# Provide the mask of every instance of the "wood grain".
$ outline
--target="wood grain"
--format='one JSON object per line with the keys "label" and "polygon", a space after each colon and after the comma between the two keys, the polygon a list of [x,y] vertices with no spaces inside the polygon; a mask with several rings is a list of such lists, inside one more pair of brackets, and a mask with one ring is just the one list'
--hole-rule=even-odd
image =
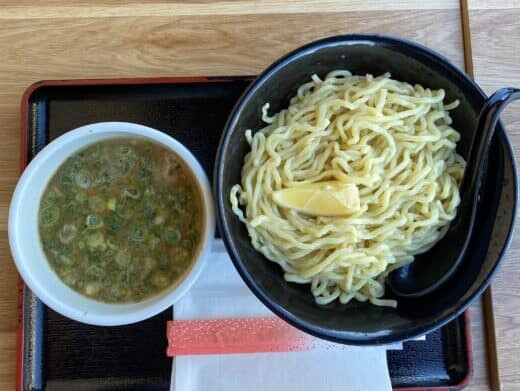
{"label": "wood grain", "polygon": [[[19,102],[24,89],[33,82],[43,79],[250,74],[257,73],[276,58],[300,44],[332,34],[362,32],[387,33],[418,41],[440,52],[462,68],[464,66],[458,0],[419,1],[415,0],[354,0],[350,1],[242,0],[218,1],[207,0],[160,2],[136,0],[125,1],[111,0],[74,1],[48,0],[44,3],[30,0],[0,0],[0,140],[0,282],[0,389],[10,390],[14,388],[17,275],[9,253],[7,238],[7,216],[9,200],[18,176],[19,146]],[[478,303],[472,312],[472,321],[475,361],[474,381],[469,390],[486,390],[485,349],[483,344],[481,311]],[[518,327],[505,330],[499,337],[506,341],[518,336]],[[486,19],[485,31],[491,29],[494,24],[492,20]],[[516,361],[501,361],[512,368]],[[510,54],[501,53],[503,58],[511,59]],[[485,52],[481,61],[490,61]],[[513,257],[519,250],[509,252]],[[512,324],[517,325],[518,314]],[[512,369],[504,373],[517,373]]]}
{"label": "wood grain", "polygon": [[[495,325],[495,318],[493,305],[492,288],[490,285],[484,292],[481,299],[483,315],[484,335],[486,344],[487,372],[489,380],[489,385],[492,391],[501,391],[500,370],[497,348]],[[463,37],[464,55],[466,73],[472,78],[474,77],[472,46],[471,33],[469,17],[469,6],[466,0],[460,0],[461,11],[461,17]]]}
{"label": "wood grain", "polygon": [[[450,58],[457,64],[462,64],[461,37],[452,30],[458,28],[458,11],[441,10],[437,11],[403,12],[398,11],[365,13],[361,12],[302,15],[271,15],[267,18],[258,15],[132,18],[116,18],[109,21],[103,18],[36,20],[10,20],[0,25],[0,46],[9,45],[11,50],[3,55],[0,71],[16,80],[34,81],[40,78],[59,78],[133,76],[201,75],[222,74],[249,74],[258,72],[281,55],[301,44],[330,35],[362,31],[382,32],[409,38],[427,44]],[[444,28],[440,32],[430,20],[442,20],[453,29]]]}
{"label": "wood grain", "polygon": [[[500,1],[500,6],[507,9],[481,9],[490,6],[483,1],[470,0],[470,26],[472,35],[473,57],[475,79],[488,94],[501,87],[509,86],[520,87],[520,1]],[[518,227],[512,239],[510,248],[493,283],[493,293],[498,351],[502,386],[504,390],[520,390],[520,283],[520,234]],[[502,119],[513,145],[517,159],[520,154],[520,102],[514,102],[503,112]],[[492,2],[495,6],[499,2]]]}
{"label": "wood grain", "polygon": [[489,384],[490,382],[488,370],[487,353],[487,349],[483,326],[485,320],[482,306],[479,301],[470,307],[471,328],[472,340],[473,366],[473,378],[471,383],[467,389],[471,391],[491,391]]}
{"label": "wood grain", "polygon": [[314,13],[331,13],[361,11],[421,10],[436,9],[458,9],[458,0],[437,0],[433,2],[412,0],[393,1],[389,0],[376,1],[356,0],[342,2],[333,0],[259,0],[255,1],[243,0],[214,1],[210,0],[194,1],[178,1],[162,2],[150,1],[140,2],[136,0],[126,1],[108,0],[66,2],[61,0],[53,0],[43,3],[27,0],[17,1],[14,6],[12,1],[6,0],[0,0],[0,19],[36,19],[59,18],[66,16],[77,19],[95,17],[166,16],[229,15],[291,14]]}
{"label": "wood grain", "polygon": [[481,10],[510,9],[515,10],[520,8],[520,0],[491,0],[493,1],[485,0],[469,0],[468,2],[472,10]]}

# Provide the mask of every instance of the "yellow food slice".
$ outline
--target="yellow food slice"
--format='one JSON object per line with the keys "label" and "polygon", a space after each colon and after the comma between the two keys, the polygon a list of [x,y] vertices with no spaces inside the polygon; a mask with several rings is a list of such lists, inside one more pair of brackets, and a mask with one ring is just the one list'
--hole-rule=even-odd
{"label": "yellow food slice", "polygon": [[358,189],[355,184],[347,184],[336,181],[328,181],[302,185],[297,187],[288,188],[275,191],[272,195],[274,202],[281,207],[294,209],[302,213],[315,216],[340,216],[352,214],[360,210],[360,201]]}

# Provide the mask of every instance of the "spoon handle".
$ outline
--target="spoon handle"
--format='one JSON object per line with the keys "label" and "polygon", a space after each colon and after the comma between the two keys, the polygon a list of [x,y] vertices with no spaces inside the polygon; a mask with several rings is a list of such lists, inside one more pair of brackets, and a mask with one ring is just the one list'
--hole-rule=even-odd
{"label": "spoon handle", "polygon": [[500,114],[507,104],[514,100],[520,99],[520,89],[514,88],[501,88],[491,95],[481,110],[478,122],[466,166],[466,170],[461,187],[461,193],[463,198],[461,201],[461,206],[471,209],[475,208],[477,204],[484,171],[484,165],[488,152],[489,148]]}
{"label": "spoon handle", "polygon": [[[476,211],[478,204],[486,160],[493,135],[501,112],[508,103],[520,98],[520,89],[510,88],[504,88],[495,92],[485,103],[480,113],[466,165],[461,187],[461,201],[457,212],[457,216],[450,226],[443,239],[444,245],[435,245],[425,253],[416,255],[414,262],[392,271],[386,281],[389,287],[397,296],[402,297],[418,298],[438,290],[454,273],[466,254],[474,230]],[[494,177],[496,186],[500,185],[500,178]],[[489,213],[497,213],[491,209]]]}

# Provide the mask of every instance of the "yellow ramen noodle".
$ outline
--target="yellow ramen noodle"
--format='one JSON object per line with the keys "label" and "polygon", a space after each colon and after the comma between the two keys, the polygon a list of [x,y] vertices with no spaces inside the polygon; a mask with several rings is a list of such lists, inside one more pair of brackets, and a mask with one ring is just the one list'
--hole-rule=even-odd
{"label": "yellow ramen noodle", "polygon": [[[395,307],[396,301],[382,298],[385,292],[384,280],[390,271],[413,261],[414,255],[428,250],[440,239],[455,216],[460,199],[458,187],[463,175],[465,162],[454,150],[461,135],[450,126],[452,122],[448,111],[457,107],[458,103],[444,104],[445,90],[433,90],[391,79],[390,73],[375,78],[371,75],[355,76],[344,70],[330,72],[323,81],[316,75],[298,89],[288,108],[270,117],[267,113],[269,103],[263,107],[263,119],[267,126],[253,134],[249,129],[244,134],[252,149],[245,157],[240,184],[233,186],[229,195],[233,211],[246,226],[253,246],[267,258],[281,265],[286,281],[309,285],[317,303],[324,304],[337,300],[344,304],[353,299],[379,305]],[[361,207],[351,214],[342,216],[313,216],[280,206],[273,201],[273,191],[329,181],[357,185]]]}

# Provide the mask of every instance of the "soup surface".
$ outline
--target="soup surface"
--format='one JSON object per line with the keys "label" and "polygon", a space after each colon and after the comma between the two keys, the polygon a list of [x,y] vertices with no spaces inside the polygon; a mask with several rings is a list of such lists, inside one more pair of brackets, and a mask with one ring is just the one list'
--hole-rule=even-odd
{"label": "soup surface", "polygon": [[96,143],[71,156],[57,171],[49,182],[40,202],[39,213],[39,232],[42,246],[48,261],[63,282],[80,293],[97,300],[108,302],[133,302],[140,301],[162,291],[180,279],[190,267],[198,251],[202,231],[203,209],[198,187],[190,170],[180,158],[162,145],[138,138],[115,138]]}

